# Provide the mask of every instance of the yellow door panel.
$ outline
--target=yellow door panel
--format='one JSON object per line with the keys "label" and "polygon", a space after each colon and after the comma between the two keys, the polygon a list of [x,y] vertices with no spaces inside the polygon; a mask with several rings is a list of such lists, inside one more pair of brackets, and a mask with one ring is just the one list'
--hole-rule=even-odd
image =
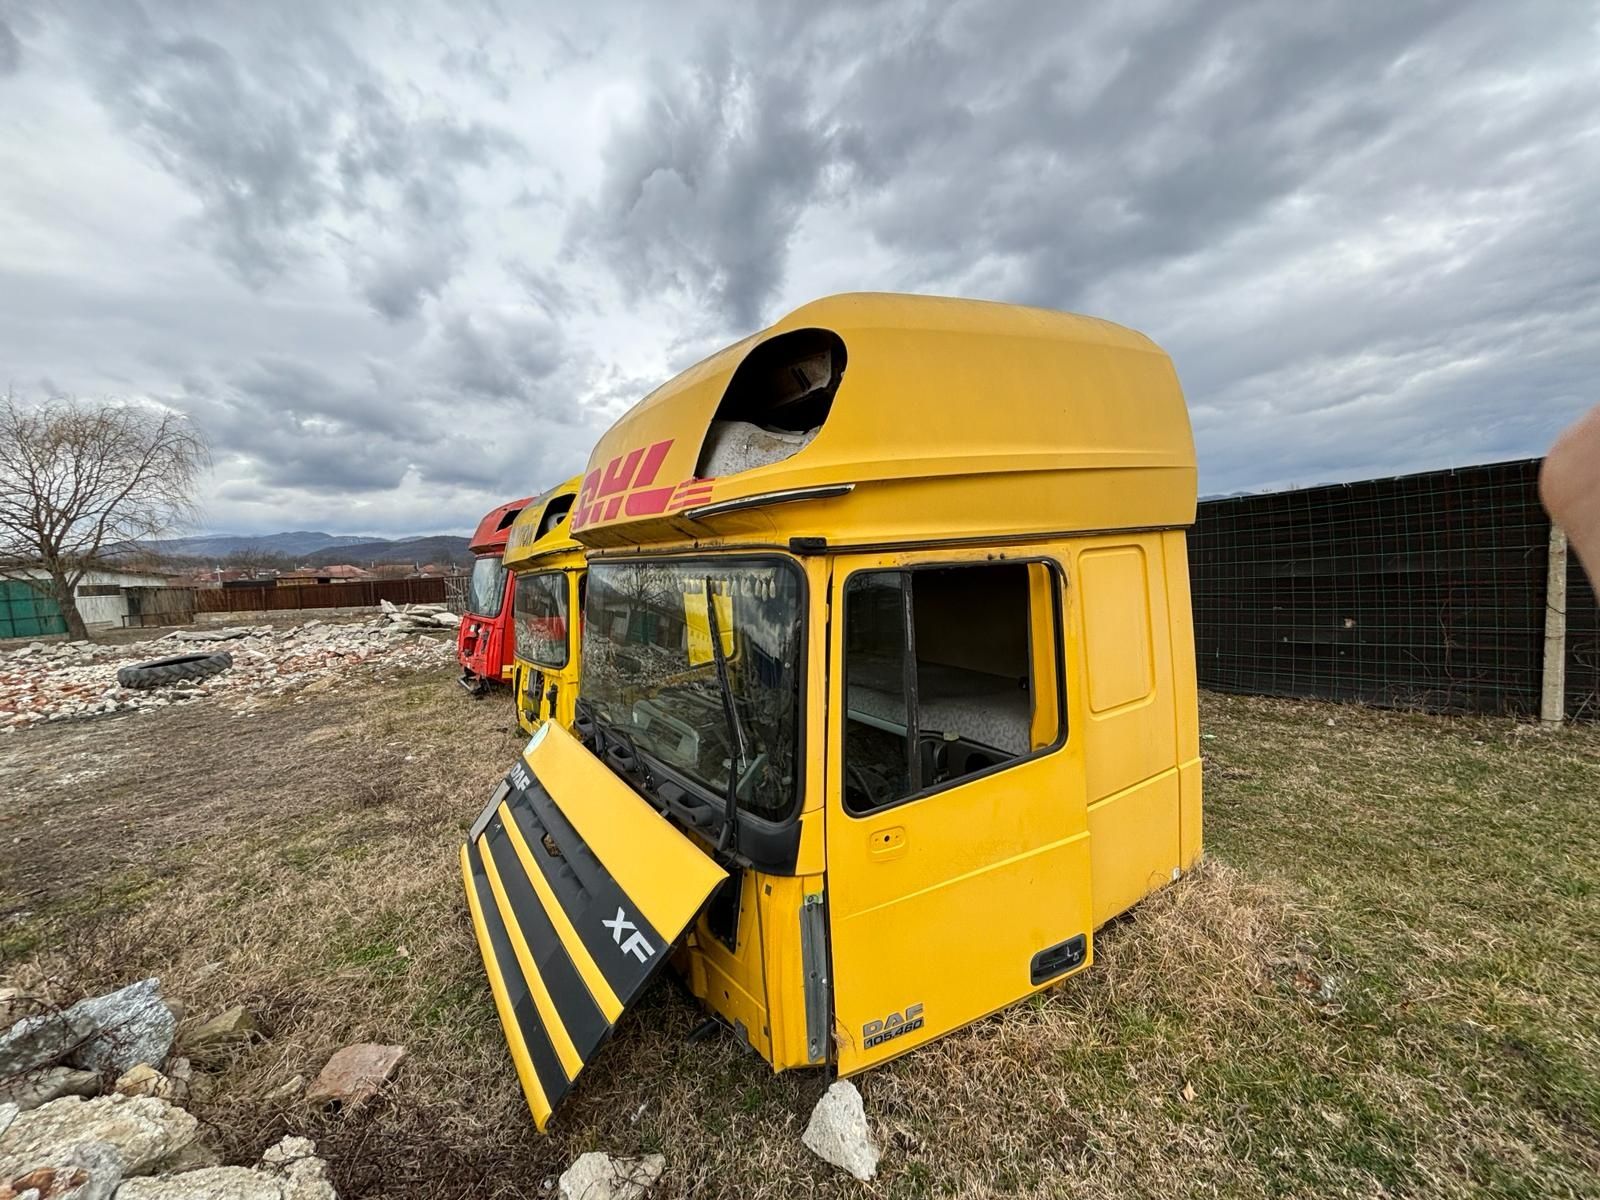
{"label": "yellow door panel", "polygon": [[1013,1002],[1091,961],[1090,843],[1079,755],[1062,733],[1062,602],[1059,570],[1021,550],[1003,561],[978,551],[837,557],[833,562],[826,795],[827,903],[832,965],[835,1054],[840,1074],[857,1072]]}

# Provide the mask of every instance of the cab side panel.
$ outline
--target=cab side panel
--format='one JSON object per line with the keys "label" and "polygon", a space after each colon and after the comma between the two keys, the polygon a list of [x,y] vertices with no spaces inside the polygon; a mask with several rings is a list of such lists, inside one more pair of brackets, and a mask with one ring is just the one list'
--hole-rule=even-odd
{"label": "cab side panel", "polygon": [[1094,926],[1098,927],[1170,879],[1182,860],[1180,840],[1181,785],[1174,711],[1173,648],[1162,533],[1108,537],[1080,542],[1075,553],[1075,635],[1082,672],[1080,733],[1084,753],[1092,866]]}
{"label": "cab side panel", "polygon": [[1202,848],[1202,775],[1199,742],[1197,676],[1186,536],[1183,531],[1169,531],[1163,535],[1168,605],[1171,627],[1174,712],[1180,783],[1180,866],[1186,871],[1195,865]]}

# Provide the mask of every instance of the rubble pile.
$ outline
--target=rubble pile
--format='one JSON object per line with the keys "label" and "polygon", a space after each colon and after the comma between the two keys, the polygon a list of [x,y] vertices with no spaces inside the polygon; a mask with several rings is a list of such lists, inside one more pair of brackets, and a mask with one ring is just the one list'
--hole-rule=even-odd
{"label": "rubble pile", "polygon": [[[453,639],[445,636],[460,620],[437,605],[386,606],[377,620],[335,623],[312,620],[283,630],[269,625],[221,629],[182,629],[150,641],[117,645],[82,642],[32,643],[0,654],[0,733],[36,723],[185,704],[213,695],[233,707],[245,706],[255,695],[278,695],[363,664],[409,669],[428,669],[448,664],[454,657]],[[226,650],[233,658],[232,668],[214,677],[141,690],[122,688],[117,682],[117,669],[143,660]]]}
{"label": "rubble pile", "polygon": [[[284,1200],[338,1200],[312,1141],[290,1135],[267,1150],[256,1167],[220,1165],[199,1121],[183,1107],[195,1078],[190,1059],[173,1054],[180,1005],[162,998],[159,980],[151,978],[102,996],[84,998],[63,1008],[10,987],[0,993],[0,1200]],[[75,1077],[69,1091],[56,1087],[62,1075]]]}

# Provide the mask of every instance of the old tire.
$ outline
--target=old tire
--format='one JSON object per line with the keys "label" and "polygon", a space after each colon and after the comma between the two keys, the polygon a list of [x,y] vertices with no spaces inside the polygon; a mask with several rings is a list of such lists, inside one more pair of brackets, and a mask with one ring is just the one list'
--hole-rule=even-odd
{"label": "old tire", "polygon": [[219,653],[183,655],[160,659],[121,668],[117,671],[117,680],[120,686],[132,689],[148,689],[212,677],[232,668],[232,659],[230,653]]}

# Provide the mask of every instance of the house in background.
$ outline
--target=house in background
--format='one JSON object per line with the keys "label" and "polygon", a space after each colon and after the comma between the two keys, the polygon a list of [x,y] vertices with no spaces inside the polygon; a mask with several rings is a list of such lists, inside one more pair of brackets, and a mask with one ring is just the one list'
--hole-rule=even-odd
{"label": "house in background", "polygon": [[[49,636],[65,633],[67,626],[59,605],[49,592],[48,574],[41,569],[28,569],[0,579],[0,638]],[[78,611],[90,630],[123,627],[130,611],[128,591],[132,589],[165,587],[167,579],[161,575],[110,570],[97,570],[86,573],[75,592]]]}

